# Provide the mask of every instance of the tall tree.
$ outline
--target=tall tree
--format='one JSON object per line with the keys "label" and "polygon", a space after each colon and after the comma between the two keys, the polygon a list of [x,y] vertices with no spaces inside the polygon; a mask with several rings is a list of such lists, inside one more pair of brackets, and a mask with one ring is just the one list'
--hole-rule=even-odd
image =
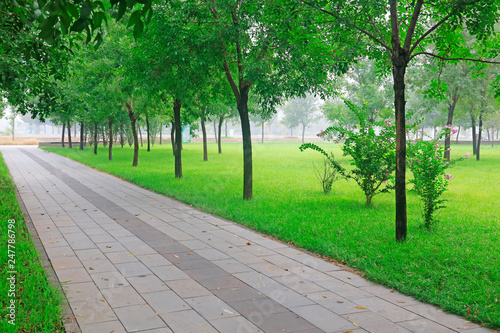
{"label": "tall tree", "polygon": [[[455,60],[484,61],[484,56],[491,58],[492,54],[487,48],[488,43],[480,43],[493,35],[500,13],[500,0],[489,1],[473,0],[469,1],[457,0],[441,0],[429,2],[422,0],[386,1],[378,0],[367,3],[363,2],[346,2],[342,0],[301,0],[306,4],[332,19],[327,25],[329,29],[334,29],[338,33],[356,35],[363,39],[365,46],[363,53],[367,56],[379,61],[379,67],[392,70],[396,129],[396,178],[395,182],[396,212],[396,240],[401,241],[407,239],[406,178],[405,74],[410,61],[420,56],[428,56],[446,60]],[[462,33],[464,28],[476,39],[483,54],[471,52]]]}
{"label": "tall tree", "polygon": [[252,200],[253,190],[252,149],[248,102],[251,90],[259,97],[265,109],[274,110],[274,106],[282,103],[284,99],[302,95],[309,90],[325,92],[329,88],[324,84],[332,74],[345,69],[345,55],[333,52],[324,41],[340,36],[327,33],[320,33],[311,13],[302,10],[296,2],[286,1],[268,1],[260,0],[248,2],[227,0],[216,0],[206,3],[216,23],[209,27],[215,39],[213,44],[218,52],[217,58],[219,59],[235,99],[241,123],[243,142],[243,199]]}

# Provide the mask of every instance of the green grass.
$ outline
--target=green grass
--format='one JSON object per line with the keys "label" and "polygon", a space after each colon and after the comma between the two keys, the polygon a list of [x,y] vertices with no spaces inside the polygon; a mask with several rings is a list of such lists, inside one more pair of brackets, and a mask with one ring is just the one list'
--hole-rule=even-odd
{"label": "green grass", "polygon": [[[209,144],[209,162],[202,162],[202,144],[185,144],[182,157],[184,179],[174,179],[174,165],[170,145],[155,146],[150,153],[141,148],[138,168],[132,168],[132,149],[114,148],[114,161],[107,161],[107,151],[101,147],[95,157],[89,148],[82,152],[76,149],[46,148],[58,153],[198,207],[312,251],[332,258],[364,272],[367,278],[414,296],[420,300],[436,304],[448,311],[495,328],[500,327],[500,202],[498,198],[500,182],[500,149],[483,146],[482,160],[478,162],[471,158],[460,163],[448,171],[454,178],[444,196],[448,206],[437,213],[439,221],[430,233],[424,227],[418,196],[408,193],[408,240],[404,243],[395,243],[394,194],[375,195],[372,207],[366,207],[363,193],[354,183],[343,180],[334,183],[332,193],[325,196],[313,172],[312,160],[319,166],[322,162],[321,154],[311,151],[299,152],[299,143],[253,143],[254,171],[254,196],[252,201],[242,201],[242,143],[223,143],[223,154],[217,155],[215,144]],[[455,146],[452,152],[456,157],[471,151],[469,146]],[[322,147],[341,156],[339,147],[332,143],[322,143]]]}
{"label": "green grass", "polygon": [[[10,178],[8,170],[0,154],[0,280],[0,332],[64,332],[60,310],[61,296],[57,289],[48,282],[43,268],[40,263],[38,254],[33,244],[26,226],[15,195],[15,188]],[[6,279],[11,276],[8,271],[17,271],[14,296]],[[15,236],[14,248],[8,248],[9,232],[9,220],[16,220],[10,233]],[[7,308],[10,304],[11,299],[15,301],[15,317],[14,326],[8,322],[13,318],[8,316],[10,312]],[[15,267],[10,267],[11,263]]]}

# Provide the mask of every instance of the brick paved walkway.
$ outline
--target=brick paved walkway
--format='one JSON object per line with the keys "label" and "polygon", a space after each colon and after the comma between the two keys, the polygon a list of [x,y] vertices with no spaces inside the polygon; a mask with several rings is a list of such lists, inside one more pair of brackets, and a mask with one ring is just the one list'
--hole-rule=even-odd
{"label": "brick paved walkway", "polygon": [[35,148],[2,147],[2,153],[17,186],[28,213],[27,219],[33,222],[54,270],[65,291],[77,323],[67,324],[68,332],[110,333],[131,332],[178,333],[225,332],[229,333],[264,332],[270,333],[291,332],[303,333],[324,332],[452,332],[475,333],[491,331],[401,294],[367,281],[334,265],[311,256],[299,250],[227,221],[54,154]]}

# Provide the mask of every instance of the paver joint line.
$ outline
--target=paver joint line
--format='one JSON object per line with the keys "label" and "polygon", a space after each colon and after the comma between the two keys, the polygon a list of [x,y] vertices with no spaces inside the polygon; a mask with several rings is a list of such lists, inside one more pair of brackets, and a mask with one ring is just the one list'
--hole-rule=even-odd
{"label": "paver joint line", "polygon": [[148,330],[162,332],[337,332],[362,329],[368,332],[426,332],[425,327],[436,332],[493,332],[455,316],[443,313],[430,306],[401,295],[407,302],[404,307],[396,302],[389,289],[375,285],[332,264],[304,253],[285,244],[273,241],[236,224],[216,217],[57,155],[36,149],[3,149],[4,158],[18,187],[23,186],[19,194],[47,252],[59,280],[67,280],[68,300],[84,333],[114,330],[118,332],[136,332]]}

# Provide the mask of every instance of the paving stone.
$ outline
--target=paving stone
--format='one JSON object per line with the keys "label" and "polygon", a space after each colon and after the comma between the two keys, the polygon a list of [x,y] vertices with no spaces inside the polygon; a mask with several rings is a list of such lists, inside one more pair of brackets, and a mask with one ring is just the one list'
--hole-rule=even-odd
{"label": "paving stone", "polygon": [[215,290],[212,291],[214,294],[224,301],[228,303],[236,301],[249,300],[265,297],[265,295],[250,287],[246,285],[242,285],[244,286],[234,288]]}
{"label": "paving stone", "polygon": [[102,294],[106,300],[110,305],[113,308],[135,305],[145,304],[144,300],[134,288],[130,286],[126,286],[124,287],[120,287],[105,289],[102,290]]}
{"label": "paving stone", "polygon": [[372,333],[411,333],[411,331],[397,324],[393,323],[386,319],[372,312],[368,311],[362,312],[343,315],[343,317],[353,323],[356,323],[359,327],[364,329]]}
{"label": "paving stone", "polygon": [[132,262],[128,263],[124,263],[118,264],[115,265],[117,269],[121,272],[123,276],[127,277],[144,275],[148,275],[152,274],[152,273],[145,265],[140,262]]}
{"label": "paving stone", "polygon": [[105,254],[109,261],[113,263],[114,264],[126,263],[135,262],[139,261],[138,258],[127,251],[123,252],[109,252]]}
{"label": "paving stone", "polygon": [[318,285],[343,297],[349,299],[354,299],[367,298],[373,296],[373,295],[367,292],[363,289],[359,288],[353,286],[336,279],[328,279],[330,280],[318,281],[317,283]]}
{"label": "paving stone", "polygon": [[183,298],[188,298],[200,296],[205,296],[212,295],[210,291],[196,281],[192,279],[183,279],[179,280],[174,280],[165,282],[176,294]]}
{"label": "paving stone", "polygon": [[90,276],[84,268],[69,268],[67,269],[60,269],[56,271],[57,276],[59,280],[62,283],[77,283],[93,281],[92,280]]}
{"label": "paving stone", "polygon": [[99,289],[113,288],[120,287],[128,286],[130,284],[127,280],[120,272],[116,270],[116,271],[105,272],[99,273],[92,273],[91,275],[92,279]]}
{"label": "paving stone", "polygon": [[146,275],[144,276],[139,276],[129,277],[125,279],[141,294],[159,291],[166,291],[170,290],[165,281],[160,280],[156,275]]}
{"label": "paving stone", "polygon": [[185,260],[175,259],[175,260],[171,262],[177,267],[180,269],[185,270],[197,269],[202,268],[212,268],[217,267],[216,265],[209,261],[203,258],[198,258],[200,259],[189,260]]}
{"label": "paving stone", "polygon": [[161,315],[161,317],[164,321],[168,323],[169,327],[175,332],[184,333],[218,333],[216,329],[208,322],[199,315],[199,314],[192,310],[186,310],[188,311],[183,311],[167,313]]}
{"label": "paving stone", "polygon": [[162,266],[166,266],[171,265],[173,264],[163,256],[159,254],[149,254],[145,255],[139,255],[135,257],[138,259],[148,267]]}
{"label": "paving stone", "polygon": [[110,235],[106,233],[107,234],[102,233],[104,234],[90,235],[89,234],[89,238],[95,243],[107,243],[116,241],[115,238]]}
{"label": "paving stone", "polygon": [[203,317],[209,321],[216,319],[236,316],[240,315],[236,310],[230,307],[229,305],[213,295],[207,295],[209,296],[204,296],[189,298],[185,299],[186,303],[188,304]]}
{"label": "paving stone", "polygon": [[232,317],[215,319],[209,322],[216,328],[219,333],[263,333],[263,331],[261,330],[241,315],[236,317]]}
{"label": "paving stone", "polygon": [[57,257],[50,260],[52,265],[55,270],[71,268],[83,268],[83,266],[79,259],[75,256],[63,256],[61,257]]}
{"label": "paving stone", "polygon": [[173,312],[188,310],[190,309],[189,305],[181,298],[172,291],[158,291],[160,292],[144,293],[143,292],[142,296],[146,301],[157,313],[161,315],[166,313]]}
{"label": "paving stone", "polygon": [[211,262],[213,263],[227,272],[233,274],[233,273],[250,272],[254,270],[249,266],[245,265],[238,261],[234,259],[224,259],[220,260],[215,260]]}
{"label": "paving stone", "polygon": [[163,281],[177,280],[182,279],[186,279],[190,277],[183,271],[176,267],[172,265],[168,265],[170,266],[154,266],[150,267],[150,270]]}
{"label": "paving stone", "polygon": [[93,323],[84,325],[80,325],[80,326],[82,333],[111,333],[109,332],[118,333],[127,333],[127,332],[123,326],[120,321],[116,320],[107,322],[99,323]]}
{"label": "paving stone", "polygon": [[116,267],[107,259],[99,259],[95,260],[82,260],[82,263],[86,270],[90,272],[105,272],[112,271],[116,270]]}
{"label": "paving stone", "polygon": [[335,313],[340,315],[345,314],[359,312],[363,312],[367,310],[356,308],[359,305],[332,292],[328,291],[322,291],[324,292],[311,293],[307,295],[307,298],[319,304]]}
{"label": "paving stone", "polygon": [[106,256],[98,249],[89,249],[87,250],[81,250],[75,251],[76,256],[81,260],[89,260],[106,259]]}
{"label": "paving stone", "polygon": [[193,250],[208,249],[212,248],[213,247],[199,240],[195,239],[191,239],[189,240],[181,240],[180,243],[189,248]]}
{"label": "paving stone", "polygon": [[143,330],[137,332],[139,333],[174,333],[168,327],[164,327],[162,328],[147,330]]}
{"label": "paving stone", "polygon": [[281,267],[267,262],[265,262],[261,263],[251,263],[247,266],[258,272],[270,277],[278,277],[289,274],[289,272]]}
{"label": "paving stone", "polygon": [[339,270],[337,271],[329,272],[329,275],[334,277],[337,279],[347,283],[356,287],[364,287],[374,285],[374,284],[370,282],[358,275],[344,270]]}
{"label": "paving stone", "polygon": [[[103,252],[105,253],[112,252],[124,252],[128,251],[128,249],[120,243],[116,241],[112,241],[114,242],[107,242],[96,244],[99,249]],[[133,254],[133,251],[129,251],[132,252]]]}
{"label": "paving stone", "polygon": [[115,309],[115,313],[122,323],[128,332],[136,332],[145,330],[150,329],[158,328],[167,327],[167,326],[149,305],[136,305],[132,306],[117,308]]}
{"label": "paving stone", "polygon": [[229,305],[241,314],[247,316],[252,313],[260,313],[265,316],[277,313],[288,312],[289,310],[278,303],[270,299],[265,297],[260,298],[243,300],[239,301],[232,301],[228,302]]}
{"label": "paving stone", "polygon": [[381,316],[394,322],[414,320],[422,317],[412,312],[407,310],[403,308],[397,306],[389,302],[377,297],[369,297],[371,298],[357,299],[353,301],[359,306],[365,307],[369,310],[374,312]]}
{"label": "paving stone", "polygon": [[204,287],[209,290],[216,290],[234,288],[239,287],[246,284],[240,280],[230,275],[214,278],[209,277],[209,278],[198,279],[197,281]]}
{"label": "paving stone", "polygon": [[69,302],[77,320],[80,325],[112,321],[117,319],[113,311],[107,302],[102,302],[101,300],[89,299],[84,300]]}
{"label": "paving stone", "polygon": [[102,294],[96,286],[94,282],[84,282],[80,283],[64,284],[63,288],[67,297],[69,301],[84,301],[88,299],[96,299],[103,298]]}
{"label": "paving stone", "polygon": [[252,314],[247,318],[253,323],[261,329],[266,332],[298,332],[302,330],[311,329],[315,327],[310,323],[294,313],[290,312],[282,312],[265,316],[259,313]]}
{"label": "paving stone", "polygon": [[338,315],[328,310],[321,306],[316,304],[317,305],[310,305],[291,308],[291,311],[297,314],[315,326],[327,332],[331,332],[339,330],[347,330],[352,328],[352,323]]}
{"label": "paving stone", "polygon": [[411,311],[431,320],[438,322],[442,325],[452,329],[453,330],[464,330],[478,327],[477,325],[463,319],[454,315],[448,314],[441,310],[433,306],[425,304],[417,304],[404,307],[409,311]]}
{"label": "paving stone", "polygon": [[286,272],[288,274],[275,278],[276,281],[280,283],[301,294],[307,294],[316,292],[325,291],[324,288],[316,284],[306,280],[301,277],[297,276],[297,275]]}
{"label": "paving stone", "polygon": [[377,285],[373,285],[365,287],[360,287],[359,289],[371,294],[366,297],[377,296],[394,304],[400,306],[405,306],[418,304],[420,303],[413,298],[402,294],[389,288],[383,286]]}
{"label": "paving stone", "polygon": [[227,255],[218,250],[211,248],[213,249],[201,249],[196,251],[197,254],[208,260],[214,260],[229,259],[231,258]]}
{"label": "paving stone", "polygon": [[456,331],[450,329],[444,326],[440,325],[435,322],[425,318],[420,319],[402,322],[398,324],[404,327],[410,331],[416,333],[426,333],[430,332],[435,333],[451,333]]}

